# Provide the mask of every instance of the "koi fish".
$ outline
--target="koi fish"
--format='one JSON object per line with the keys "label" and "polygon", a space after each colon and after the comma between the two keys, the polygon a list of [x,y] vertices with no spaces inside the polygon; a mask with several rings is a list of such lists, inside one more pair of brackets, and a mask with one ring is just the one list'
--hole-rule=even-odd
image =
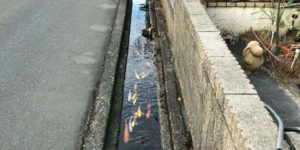
{"label": "koi fish", "polygon": [[134,130],[133,129],[132,123],[133,117],[131,117],[128,124],[130,133]]}
{"label": "koi fish", "polygon": [[146,74],[145,72],[142,72],[138,75],[141,76],[142,76]]}
{"label": "koi fish", "polygon": [[136,71],[136,69],[135,72],[135,76],[139,81],[140,77],[139,75]]}
{"label": "koi fish", "polygon": [[128,101],[131,101],[132,94],[131,91],[131,89],[128,94]]}
{"label": "koi fish", "polygon": [[138,98],[136,97],[133,101],[133,105],[137,104],[136,103]]}
{"label": "koi fish", "polygon": [[141,106],[139,106],[137,111],[136,114],[136,115],[139,119],[142,115],[143,114],[141,110]]}
{"label": "koi fish", "polygon": [[132,129],[136,124],[136,120],[137,116],[135,114],[132,120],[131,119],[131,123]]}
{"label": "koi fish", "polygon": [[137,97],[137,92],[135,92],[133,96],[132,95],[131,99],[133,102]]}
{"label": "koi fish", "polygon": [[136,93],[138,89],[138,85],[137,82],[135,82],[134,89],[134,90]]}
{"label": "koi fish", "polygon": [[139,50],[136,50],[136,54],[137,58],[140,58],[141,56],[141,54]]}
{"label": "koi fish", "polygon": [[124,135],[124,142],[126,145],[129,141],[129,137],[130,135],[128,126],[127,121],[128,120],[125,120],[125,124]]}
{"label": "koi fish", "polygon": [[149,119],[151,115],[151,105],[150,102],[147,106],[147,109],[146,118]]}
{"label": "koi fish", "polygon": [[135,93],[132,97],[131,99],[133,103],[134,106],[138,98],[138,96],[136,92]]}
{"label": "koi fish", "polygon": [[150,73],[146,73],[142,72],[145,74],[142,74],[140,78],[142,79],[146,78],[149,74]]}
{"label": "koi fish", "polygon": [[151,61],[147,61],[145,64],[147,67],[152,68],[153,68],[153,62]]}

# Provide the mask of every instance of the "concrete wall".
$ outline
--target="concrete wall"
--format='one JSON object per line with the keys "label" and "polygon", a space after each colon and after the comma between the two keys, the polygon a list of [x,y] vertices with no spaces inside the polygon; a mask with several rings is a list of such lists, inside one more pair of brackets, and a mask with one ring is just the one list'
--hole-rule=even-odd
{"label": "concrete wall", "polygon": [[174,62],[181,87],[188,118],[188,124],[191,130],[194,149],[219,149],[230,150],[234,149],[241,150],[246,149],[271,150],[275,149],[277,134],[277,127],[268,113],[253,87],[241,69],[236,60],[230,52],[220,35],[219,31],[209,17],[206,11],[198,0],[175,0],[173,8],[168,0],[161,0],[167,23],[169,36],[171,41]]}
{"label": "concrete wall", "polygon": [[[249,30],[251,27],[256,30],[269,30],[270,24],[271,26],[271,21],[268,19],[261,19],[268,17],[261,12],[262,9],[268,12],[269,12],[273,9],[269,8],[254,8],[248,7],[250,8],[230,7],[220,7],[216,8],[212,7],[207,8],[207,10],[208,14],[212,20],[222,32],[225,32],[237,35],[241,34]],[[300,14],[295,10],[297,9],[286,9],[283,14],[283,18],[290,18],[287,20],[291,21],[291,14],[294,13]],[[299,18],[296,20],[296,24],[299,23]],[[255,12],[260,12],[258,13]]]}

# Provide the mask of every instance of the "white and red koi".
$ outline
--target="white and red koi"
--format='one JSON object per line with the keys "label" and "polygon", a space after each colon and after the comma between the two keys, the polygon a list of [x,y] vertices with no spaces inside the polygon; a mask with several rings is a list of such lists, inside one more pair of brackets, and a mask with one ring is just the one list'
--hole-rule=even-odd
{"label": "white and red koi", "polygon": [[130,103],[132,95],[131,90],[129,90],[128,96],[128,100]]}
{"label": "white and red koi", "polygon": [[149,119],[151,115],[151,107],[152,107],[150,103],[147,105],[147,109],[146,118]]}
{"label": "white and red koi", "polygon": [[153,66],[153,61],[148,61],[144,64],[148,67],[151,68],[153,68],[154,64]]}
{"label": "white and red koi", "polygon": [[136,93],[138,89],[138,85],[137,82],[135,82],[134,86],[134,90]]}
{"label": "white and red koi", "polygon": [[124,135],[123,139],[124,137],[124,142],[126,145],[129,141],[130,134],[129,129],[127,122],[127,120],[125,120],[125,127],[123,135],[124,133],[123,137]]}

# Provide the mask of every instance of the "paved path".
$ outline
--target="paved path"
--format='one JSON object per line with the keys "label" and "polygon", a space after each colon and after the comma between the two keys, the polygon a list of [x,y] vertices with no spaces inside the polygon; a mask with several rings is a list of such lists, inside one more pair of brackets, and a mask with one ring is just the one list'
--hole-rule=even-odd
{"label": "paved path", "polygon": [[84,129],[89,102],[96,82],[99,77],[98,73],[101,69],[105,52],[105,45],[112,26],[116,8],[116,0],[0,0],[0,7],[0,123],[0,149],[3,150],[44,150],[48,149],[55,150],[62,150],[75,149],[79,147],[81,140],[81,135]]}

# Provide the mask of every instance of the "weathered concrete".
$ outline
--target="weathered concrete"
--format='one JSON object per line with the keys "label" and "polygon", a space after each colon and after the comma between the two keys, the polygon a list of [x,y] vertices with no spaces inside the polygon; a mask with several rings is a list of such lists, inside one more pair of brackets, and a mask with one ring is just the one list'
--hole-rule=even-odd
{"label": "weathered concrete", "polygon": [[94,149],[103,149],[105,145],[106,132],[108,123],[109,115],[111,107],[112,100],[116,74],[122,38],[126,12],[127,8],[128,0],[120,0],[118,4],[118,8],[109,43],[107,49],[107,53],[105,57],[103,72],[101,75],[100,82],[97,88],[97,93],[93,104],[90,113],[90,117],[88,123],[88,128],[83,139],[82,148],[87,150]]}
{"label": "weathered concrete", "polygon": [[[222,32],[230,33],[236,35],[249,31],[251,27],[252,28],[256,30],[270,30],[269,28],[271,24],[271,20],[260,10],[266,10],[264,11],[270,12],[271,8],[253,8],[245,7],[247,8],[229,7],[221,7],[216,8],[212,7],[208,7],[207,10],[208,15],[209,15],[212,20]],[[300,13],[295,10],[297,9],[293,8],[289,8],[284,11],[283,18],[289,18],[291,17],[291,13],[296,13],[300,15]],[[295,21],[297,25],[298,24],[300,20],[300,18],[299,18]]]}
{"label": "weathered concrete", "polygon": [[[167,104],[168,115],[172,140],[172,149],[177,150],[188,149],[188,139],[186,129],[184,122],[184,119],[181,112],[180,106],[177,100],[178,96],[177,93],[178,93],[177,89],[175,71],[171,61],[171,55],[170,44],[166,31],[165,23],[163,20],[163,15],[162,10],[160,10],[156,9],[157,23],[158,41],[159,41],[160,49],[160,54],[162,58],[163,70],[163,76],[164,76],[162,81],[160,81],[164,83],[164,89],[160,89],[164,91],[165,100]],[[160,7],[156,5],[156,8],[160,8]]]}
{"label": "weathered concrete", "polygon": [[269,114],[265,108],[263,103],[258,96],[256,91],[252,86],[236,60],[233,56],[220,36],[220,33],[212,22],[205,10],[198,0],[175,0],[173,6],[167,1],[161,1],[164,8],[170,39],[171,39],[173,56],[176,71],[180,83],[189,121],[188,123],[191,131],[194,149],[250,149],[273,150],[276,146],[277,128]]}
{"label": "weathered concrete", "polygon": [[116,0],[61,0],[57,1],[53,0],[0,0],[0,7],[0,113],[0,150],[38,150],[36,149],[66,150],[79,148],[81,144],[82,134],[85,128],[86,118],[89,105],[97,82],[101,71],[106,49],[107,40],[110,34],[114,20],[116,8],[117,8]]}

